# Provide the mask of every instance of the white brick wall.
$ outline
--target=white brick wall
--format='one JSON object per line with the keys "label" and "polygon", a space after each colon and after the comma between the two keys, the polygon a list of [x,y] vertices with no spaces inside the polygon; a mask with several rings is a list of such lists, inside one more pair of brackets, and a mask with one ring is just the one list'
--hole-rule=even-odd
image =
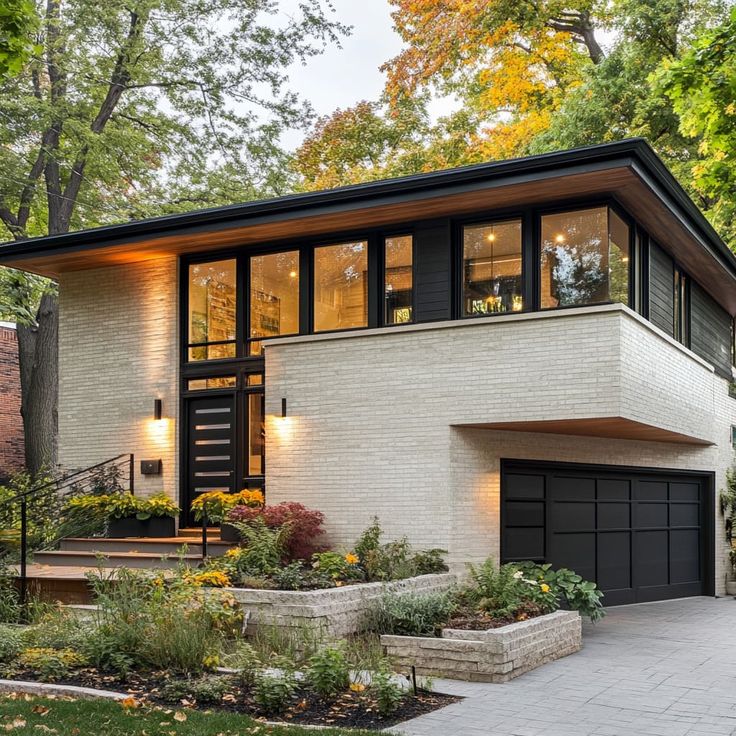
{"label": "white brick wall", "polygon": [[[390,538],[405,533],[418,545],[447,547],[454,560],[480,559],[499,553],[500,459],[507,458],[569,461],[717,471],[718,488],[733,457],[728,437],[730,424],[736,422],[736,401],[727,397],[727,382],[715,375],[709,366],[624,307],[608,306],[538,315],[524,315],[328,336],[283,339],[266,347],[267,486],[270,502],[295,499],[325,511],[332,538],[348,546],[376,513]],[[717,443],[704,446],[483,430],[452,425],[500,421],[622,416]],[[724,577],[721,524],[718,519],[718,582]],[[288,398],[289,419],[277,419],[282,395]]]}
{"label": "white brick wall", "polygon": [[[85,467],[122,453],[134,452],[136,460],[136,493],[145,496],[162,490],[175,497],[178,468],[175,453],[178,411],[178,339],[177,258],[171,257],[114,267],[63,274],[60,283],[60,335],[59,460],[67,468]],[[141,459],[163,459],[162,476],[141,476],[138,472]],[[162,398],[165,421],[158,423],[152,421],[155,398]]]}

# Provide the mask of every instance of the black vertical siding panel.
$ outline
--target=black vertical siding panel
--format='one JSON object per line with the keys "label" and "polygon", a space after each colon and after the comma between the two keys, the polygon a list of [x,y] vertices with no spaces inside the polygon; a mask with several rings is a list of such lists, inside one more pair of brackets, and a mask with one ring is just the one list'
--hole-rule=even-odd
{"label": "black vertical siding panel", "polygon": [[415,322],[424,322],[451,319],[452,315],[452,263],[451,224],[449,220],[420,223],[415,229],[414,236],[416,242],[415,251]]}
{"label": "black vertical siding panel", "polygon": [[651,322],[671,336],[674,335],[674,262],[665,251],[653,242],[650,242],[649,275],[649,318]]}
{"label": "black vertical siding panel", "polygon": [[698,355],[713,365],[722,374],[730,377],[731,371],[730,340],[731,336],[731,317],[697,282],[691,282],[691,349]]}

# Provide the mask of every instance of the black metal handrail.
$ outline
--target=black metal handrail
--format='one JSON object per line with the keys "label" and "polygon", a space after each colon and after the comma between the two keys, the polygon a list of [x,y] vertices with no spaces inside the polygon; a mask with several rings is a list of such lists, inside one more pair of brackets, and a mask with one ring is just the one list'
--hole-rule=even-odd
{"label": "black metal handrail", "polygon": [[[128,472],[128,491],[134,493],[134,453],[126,453],[79,470],[71,472],[49,481],[44,482],[3,501],[0,505],[0,510],[10,508],[20,505],[20,536],[19,593],[21,606],[25,608],[27,601],[28,513],[28,504],[43,492],[56,487],[56,501],[75,495],[80,495],[83,491],[82,487],[86,479],[91,482],[95,477],[94,473],[105,468],[115,469],[122,472],[121,466],[126,467]],[[57,544],[66,537],[64,535],[55,539],[53,544]],[[122,491],[117,477],[113,479]]]}

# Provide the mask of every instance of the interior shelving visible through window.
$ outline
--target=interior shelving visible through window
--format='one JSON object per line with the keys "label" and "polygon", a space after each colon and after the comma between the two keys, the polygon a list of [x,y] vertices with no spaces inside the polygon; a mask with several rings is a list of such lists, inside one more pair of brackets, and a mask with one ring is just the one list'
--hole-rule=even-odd
{"label": "interior shelving visible through window", "polygon": [[408,323],[413,321],[413,238],[410,234],[385,238],[384,245],[385,249],[384,274],[384,324],[389,325]]}

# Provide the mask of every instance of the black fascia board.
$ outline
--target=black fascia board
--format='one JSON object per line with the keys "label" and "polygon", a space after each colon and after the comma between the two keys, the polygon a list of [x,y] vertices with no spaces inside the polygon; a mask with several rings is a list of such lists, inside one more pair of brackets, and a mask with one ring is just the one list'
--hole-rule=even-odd
{"label": "black fascia board", "polygon": [[20,256],[36,254],[41,257],[140,241],[159,237],[244,226],[305,215],[337,212],[371,202],[376,206],[393,201],[409,201],[431,194],[438,196],[486,187],[490,184],[505,185],[514,181],[526,181],[578,171],[593,171],[617,163],[637,169],[639,174],[648,174],[669,198],[665,203],[671,211],[675,205],[689,222],[691,231],[698,233],[700,242],[717,256],[717,260],[736,277],[736,258],[643,137],[619,141],[509,160],[479,164],[308,193],[303,193],[110,225],[84,230],[0,244],[0,261],[10,262]]}

